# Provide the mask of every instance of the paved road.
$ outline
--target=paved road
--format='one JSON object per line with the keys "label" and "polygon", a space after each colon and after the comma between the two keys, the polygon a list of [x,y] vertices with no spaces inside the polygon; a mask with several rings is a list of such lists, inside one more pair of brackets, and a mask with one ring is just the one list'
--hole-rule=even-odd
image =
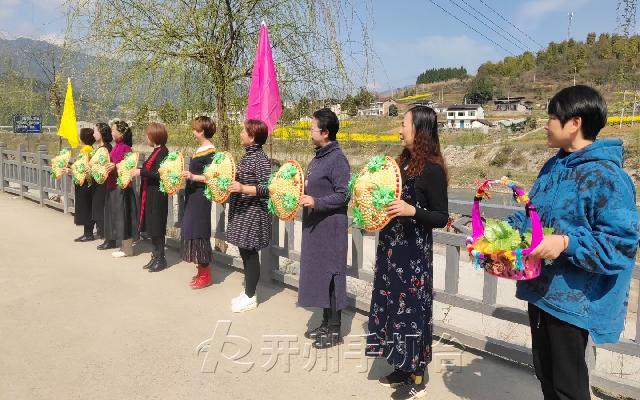
{"label": "paved road", "polygon": [[[276,285],[259,287],[260,307],[249,313],[234,316],[229,309],[229,299],[241,290],[242,274],[220,267],[214,269],[215,284],[206,290],[192,291],[187,284],[194,271],[191,265],[179,262],[175,252],[169,252],[170,270],[151,275],[141,269],[148,256],[145,242],[137,247],[138,256],[115,260],[108,253],[95,251],[95,244],[78,244],[71,241],[79,233],[70,216],[5,194],[0,195],[0,399],[252,399],[387,399],[398,394],[377,384],[376,379],[390,370],[380,359],[363,372],[357,370],[363,359],[345,360],[347,352],[360,354],[354,346],[343,345],[331,352],[314,357],[302,335],[308,323],[317,324],[318,314],[295,306],[296,293]],[[529,371],[495,359],[462,352],[462,367],[437,371],[439,362],[432,363],[429,370],[429,399],[519,400],[540,399],[537,382]],[[231,320],[230,335],[244,335],[253,345],[251,352],[239,361],[256,363],[249,372],[242,372],[236,363],[226,368],[221,362],[215,374],[211,371],[220,353],[214,350],[221,341],[214,338],[208,352],[197,355],[196,349],[200,343],[210,338],[220,320]],[[271,353],[263,335],[288,335],[301,338],[291,346],[302,348],[299,355],[291,355],[290,371],[286,373],[283,355],[269,372],[264,366]],[[344,332],[355,336],[363,333],[366,317],[347,312]],[[230,357],[240,348],[230,343],[221,351]],[[435,352],[460,354],[454,347],[438,346]],[[323,370],[324,361],[329,361],[329,369]]]}

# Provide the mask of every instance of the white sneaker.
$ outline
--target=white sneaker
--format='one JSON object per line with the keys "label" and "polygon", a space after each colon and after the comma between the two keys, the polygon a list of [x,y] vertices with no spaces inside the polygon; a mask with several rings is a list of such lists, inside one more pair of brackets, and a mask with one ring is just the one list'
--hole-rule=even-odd
{"label": "white sneaker", "polygon": [[248,298],[246,295],[244,289],[239,295],[231,299],[231,305],[232,305],[244,299],[244,298]]}
{"label": "white sneaker", "polygon": [[244,294],[244,297],[237,302],[232,304],[232,312],[239,313],[251,310],[257,308],[257,298],[255,295],[250,298]]}
{"label": "white sneaker", "polygon": [[119,258],[126,257],[126,253],[125,253],[122,251],[116,251],[111,254],[113,258]]}

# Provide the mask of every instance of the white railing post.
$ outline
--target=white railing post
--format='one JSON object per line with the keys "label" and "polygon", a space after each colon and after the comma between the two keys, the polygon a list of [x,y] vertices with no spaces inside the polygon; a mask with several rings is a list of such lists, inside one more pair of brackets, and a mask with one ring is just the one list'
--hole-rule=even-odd
{"label": "white railing post", "polygon": [[0,192],[4,192],[5,182],[5,167],[4,169],[5,159],[4,152],[6,149],[6,145],[7,144],[0,142]]}
{"label": "white railing post", "polygon": [[21,143],[18,146],[16,154],[17,170],[19,189],[19,193],[20,197],[24,198],[23,172],[23,154],[25,145]]}
{"label": "white railing post", "polygon": [[47,149],[46,145],[39,145],[37,152],[37,160],[38,168],[37,166],[38,180],[38,184],[40,196],[39,197],[41,206],[44,206],[44,201],[46,196],[46,192],[45,188],[47,180],[47,178],[44,172],[44,157],[47,153]]}

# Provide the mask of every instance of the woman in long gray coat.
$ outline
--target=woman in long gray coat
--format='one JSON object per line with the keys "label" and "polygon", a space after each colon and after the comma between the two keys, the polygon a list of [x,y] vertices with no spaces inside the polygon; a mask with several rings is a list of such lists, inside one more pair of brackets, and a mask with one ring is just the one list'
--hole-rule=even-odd
{"label": "woman in long gray coat", "polygon": [[316,148],[316,155],[309,165],[305,182],[305,194],[302,198],[303,218],[298,306],[323,308],[323,322],[319,327],[305,333],[305,337],[312,339],[314,348],[328,348],[341,342],[341,310],[346,307],[346,271],[348,240],[348,219],[347,215],[348,197],[348,182],[350,178],[350,168],[347,160],[336,140],[339,124],[337,116],[328,107],[314,112],[311,130],[311,139]]}

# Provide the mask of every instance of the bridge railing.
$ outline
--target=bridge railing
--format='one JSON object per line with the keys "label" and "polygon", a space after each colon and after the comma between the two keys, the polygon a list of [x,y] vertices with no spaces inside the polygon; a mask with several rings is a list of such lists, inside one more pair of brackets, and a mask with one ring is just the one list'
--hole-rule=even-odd
{"label": "bridge railing", "polygon": [[[10,150],[0,142],[0,191],[32,200],[67,213],[73,213],[73,185],[68,175],[57,181],[50,176],[50,161],[52,157],[46,153],[45,147],[41,145],[35,153],[24,152],[24,146],[20,145],[16,150]],[[445,266],[444,289],[433,288],[436,302],[517,324],[528,325],[528,314],[522,309],[498,303],[498,279],[487,274],[483,275],[481,300],[476,298],[460,293],[460,258],[466,251],[466,235],[434,230],[434,244],[444,246]],[[272,228],[272,241],[269,247],[261,251],[261,280],[275,281],[293,288],[299,287],[297,275],[283,272],[280,268],[280,257],[295,262],[300,261],[300,251],[296,247],[296,224],[301,223],[299,214],[296,220],[283,222],[274,217]],[[466,346],[490,353],[517,363],[532,365],[530,348],[489,336],[477,330],[467,330],[442,322],[434,321],[435,335],[451,337]],[[616,394],[634,397],[640,392],[640,383],[626,378],[596,371],[596,347],[591,345],[588,357],[593,385]],[[377,235],[350,227],[351,255],[347,268],[348,275],[372,284],[373,278],[372,270],[365,267],[365,253],[365,238],[377,241]],[[640,301],[629,305],[628,313],[635,314],[635,337],[631,339],[622,338],[619,343],[598,346],[619,355],[640,357]],[[226,206],[215,204],[212,219],[212,236],[218,240],[225,241]],[[182,193],[169,197],[168,228],[179,228],[184,205]],[[483,216],[491,218],[502,218],[521,208],[485,204],[483,208]],[[214,262],[241,269],[242,263],[238,258],[215,249]],[[472,202],[449,200],[449,213],[470,216]],[[350,306],[365,314],[369,312],[369,298],[348,293]],[[633,274],[633,281],[640,284],[640,265],[636,265]],[[136,177],[135,188],[139,187],[139,181]]]}

